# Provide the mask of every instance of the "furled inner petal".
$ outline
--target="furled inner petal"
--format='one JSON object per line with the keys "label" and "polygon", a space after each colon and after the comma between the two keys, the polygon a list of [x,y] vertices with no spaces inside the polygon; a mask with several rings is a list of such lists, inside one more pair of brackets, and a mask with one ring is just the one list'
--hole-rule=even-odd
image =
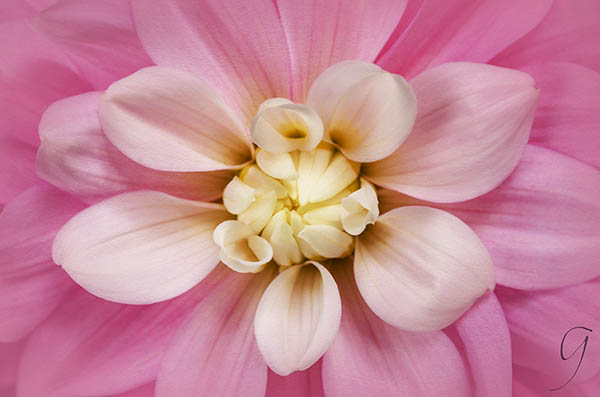
{"label": "furled inner petal", "polygon": [[363,232],[367,225],[374,223],[379,215],[378,200],[374,187],[365,179],[361,179],[361,188],[348,196],[342,200],[341,222],[345,231],[352,235],[358,235]]}
{"label": "furled inner petal", "polygon": [[320,263],[308,262],[303,265],[294,266],[280,273],[266,290],[257,308],[254,325],[256,338],[260,350],[265,360],[271,369],[280,375],[287,375],[294,371],[306,369],[319,359],[332,342],[338,330],[341,316],[341,302],[337,286],[332,276]]}
{"label": "furled inner petal", "polygon": [[338,258],[346,256],[350,254],[354,246],[354,241],[352,237],[340,230],[332,226],[323,224],[319,225],[306,225],[298,235],[298,238],[302,240],[307,244],[319,255],[325,258]]}
{"label": "furled inner petal", "polygon": [[235,214],[239,214],[245,211],[255,200],[255,190],[250,186],[242,182],[236,175],[225,188],[223,192],[223,202],[228,212]]}
{"label": "furled inner petal", "polygon": [[213,234],[213,238],[215,242],[220,248],[220,257],[221,261],[234,270],[243,273],[255,273],[261,271],[266,263],[272,259],[273,251],[270,244],[264,238],[257,236],[251,227],[244,223],[239,221],[229,220],[218,225]]}
{"label": "furled inner petal", "polygon": [[323,124],[316,111],[308,106],[300,104],[294,104],[282,98],[274,98],[261,105],[261,109],[251,123],[250,131],[253,142],[263,149],[273,153],[285,153],[295,150],[310,151],[318,145],[323,136]]}
{"label": "furled inner petal", "polygon": [[277,179],[292,180],[297,179],[297,174],[293,160],[290,153],[283,153],[277,154],[269,152],[265,150],[258,150],[256,158],[256,161],[259,167],[267,174],[272,177]]}

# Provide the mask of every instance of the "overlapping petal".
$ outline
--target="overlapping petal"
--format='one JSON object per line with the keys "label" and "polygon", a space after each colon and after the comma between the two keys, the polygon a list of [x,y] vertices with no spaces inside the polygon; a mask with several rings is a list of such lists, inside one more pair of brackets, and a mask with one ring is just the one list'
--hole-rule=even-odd
{"label": "overlapping petal", "polygon": [[195,397],[201,395],[231,397],[239,396],[258,397],[264,396],[267,382],[267,367],[259,351],[254,337],[253,326],[254,313],[263,292],[275,275],[275,268],[271,267],[257,275],[235,274],[226,281],[195,309],[182,326],[164,358],[157,381],[156,390],[156,397]]}
{"label": "overlapping petal", "polygon": [[276,3],[290,50],[293,83],[292,94],[295,101],[304,102],[309,89],[319,74],[331,65],[349,59],[373,62],[381,49],[400,20],[408,0],[337,0],[331,1],[311,0],[307,1],[277,0]]}
{"label": "overlapping petal", "polygon": [[489,250],[494,262],[496,281],[500,284],[520,289],[535,289],[556,288],[579,283],[600,276],[600,270],[593,258],[600,256],[600,206],[597,199],[600,195],[600,171],[585,164],[544,148],[529,144],[517,169],[503,184],[493,191],[479,198],[461,203],[443,205],[424,202],[387,191],[380,192],[379,196],[382,212],[401,205],[433,205],[453,213],[473,228]]}
{"label": "overlapping petal", "polygon": [[229,275],[228,271],[221,266],[200,284],[185,294],[168,302],[139,306],[130,306],[110,302],[95,297],[80,289],[74,291],[48,320],[34,332],[24,354],[19,373],[19,395],[24,397],[101,396],[122,393],[153,381],[157,375],[161,361],[179,327],[195,307]]}
{"label": "overlapping petal", "polygon": [[159,65],[168,66],[194,73],[219,91],[228,103],[241,111],[248,121],[253,117],[261,103],[272,97],[289,97],[291,80],[289,55],[285,35],[274,2],[270,0],[247,1],[241,0],[210,0],[199,2],[192,0],[184,0],[149,2],[145,0],[133,0],[132,7],[137,32],[150,57]]}
{"label": "overlapping petal", "polygon": [[385,323],[373,313],[365,304],[355,285],[350,263],[332,264],[332,271],[340,288],[342,299],[342,320],[340,330],[334,342],[323,358],[323,383],[326,395],[336,397],[356,397],[370,395],[388,397],[401,395],[428,396],[446,395],[459,396],[470,396],[469,376],[459,352],[450,339],[443,332],[413,333],[400,330]]}
{"label": "overlapping petal", "polygon": [[169,299],[188,290],[204,278],[219,263],[219,249],[212,239],[212,232],[218,224],[231,217],[221,205],[184,200],[156,191],[139,191],[119,195],[90,207],[73,217],[61,230],[54,241],[53,258],[76,282],[92,293],[105,299],[123,303],[146,304]]}
{"label": "overlapping petal", "polygon": [[83,208],[84,204],[48,185],[38,185],[27,190],[6,206],[0,215],[0,341],[13,341],[24,337],[52,312],[57,307],[72,284],[66,275],[53,263],[51,256],[52,241],[60,228],[69,218]]}
{"label": "overlapping petal", "polygon": [[268,287],[258,306],[254,326],[258,345],[265,360],[271,369],[278,374],[285,376],[294,371],[307,369],[317,361],[329,347],[338,331],[341,313],[341,304],[337,285],[328,270],[317,262],[307,262],[306,264],[294,266],[282,272]]}
{"label": "overlapping petal", "polygon": [[426,71],[410,82],[417,96],[418,109],[417,120],[413,129],[404,143],[390,156],[380,161],[366,165],[363,169],[366,177],[377,184],[422,199],[435,202],[452,202],[466,200],[486,193],[498,185],[512,172],[520,157],[528,138],[535,111],[539,91],[535,88],[533,79],[525,73],[483,64],[467,63],[450,63]]}
{"label": "overlapping petal", "polygon": [[166,171],[207,171],[236,168],[250,159],[250,143],[246,139],[245,127],[238,119],[235,113],[221,100],[213,89],[192,75],[178,70],[161,67],[150,67],[142,69],[130,76],[111,85],[101,98],[99,108],[99,115],[102,128],[109,139],[120,151],[135,161],[150,168]]}
{"label": "overlapping petal", "polygon": [[319,360],[309,368],[303,371],[297,371],[286,376],[281,376],[270,370],[268,371],[267,389],[265,397],[303,397],[307,396],[316,397],[324,397],[322,375],[322,360]]}
{"label": "overlapping petal", "polygon": [[127,191],[146,189],[160,190],[182,198],[210,201],[220,197],[226,185],[235,172],[226,170],[211,172],[164,172],[147,168],[129,159],[114,147],[103,133],[98,117],[98,106],[101,94],[96,91],[61,100],[51,105],[44,114],[39,127],[42,144],[37,152],[36,167],[39,175],[62,190],[92,202]]}
{"label": "overlapping petal", "polygon": [[381,318],[388,323],[405,330],[416,331],[429,331],[438,330],[451,324],[462,314],[483,294],[494,286],[492,261],[487,250],[473,231],[465,224],[448,212],[428,207],[408,206],[395,209],[383,215],[357,239],[354,262],[354,270],[358,287],[367,304]]}
{"label": "overlapping petal", "polygon": [[104,89],[113,82],[130,74],[141,68],[153,64],[142,47],[137,37],[130,14],[130,1],[118,0],[105,0],[101,2],[93,0],[60,0],[50,7],[46,8],[33,19],[32,23],[35,28],[64,49],[68,54],[80,73],[97,89]]}
{"label": "overlapping petal", "polygon": [[524,2],[520,0],[495,1],[447,0],[426,0],[410,25],[382,55],[376,62],[387,70],[411,78],[429,68],[448,62],[461,61],[486,62],[534,28],[547,14],[552,4],[552,0],[536,0]]}

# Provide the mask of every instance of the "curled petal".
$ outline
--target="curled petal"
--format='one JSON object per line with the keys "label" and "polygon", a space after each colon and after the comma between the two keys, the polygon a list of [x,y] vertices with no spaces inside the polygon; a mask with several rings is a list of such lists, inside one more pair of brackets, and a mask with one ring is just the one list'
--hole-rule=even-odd
{"label": "curled petal", "polygon": [[384,158],[394,152],[407,137],[414,124],[417,112],[417,102],[412,88],[401,76],[387,73],[375,65],[356,61],[345,61],[328,68],[315,81],[308,94],[307,104],[316,109],[323,121],[325,129],[325,139],[337,145],[347,158],[359,162],[370,162]]}
{"label": "curled petal", "polygon": [[367,225],[375,222],[379,214],[377,194],[373,186],[368,181],[361,179],[361,189],[354,192],[342,200],[341,222],[345,231],[350,234],[356,236],[363,232]]}
{"label": "curled petal", "polygon": [[176,198],[163,193],[150,191],[140,191],[131,193],[125,193],[99,203],[80,212],[63,227],[55,239],[53,247],[53,259],[79,284],[90,292],[105,299],[129,304],[147,304],[172,298],[188,290],[204,278],[219,262],[218,248],[211,239],[214,227],[231,216],[220,205],[190,201]]}
{"label": "curled petal", "polygon": [[298,238],[308,245],[315,253],[325,258],[340,258],[349,255],[352,251],[354,243],[353,237],[338,229],[332,226],[324,224],[317,224],[315,225],[306,225],[298,234]]}
{"label": "curled petal", "polygon": [[[323,124],[315,110],[305,105],[282,102],[286,100],[279,98],[274,98],[262,104],[257,115],[252,121],[250,128],[252,140],[261,148],[270,152],[278,154],[290,152],[295,150],[312,151],[319,143],[323,136]],[[271,105],[272,101],[278,101]]]}
{"label": "curled petal", "polygon": [[279,179],[284,179],[293,180],[298,177],[292,157],[289,153],[285,153],[277,154],[268,152],[265,150],[259,150],[256,157],[256,161],[258,165],[265,173],[274,178]]}
{"label": "curled petal", "polygon": [[498,185],[511,173],[518,162],[529,136],[539,93],[532,78],[525,73],[483,64],[465,63],[449,63],[424,72],[411,81],[419,102],[417,120],[413,131],[399,149],[386,159],[364,166],[365,176],[374,183],[418,198],[434,202],[453,202],[466,200],[486,193]]}
{"label": "curled petal", "polygon": [[135,161],[150,168],[166,171],[208,171],[221,169],[236,168],[250,159],[250,149],[245,137],[244,127],[233,112],[218,96],[212,89],[192,75],[176,70],[157,66],[143,69],[111,85],[101,98],[99,112],[102,127],[111,142],[122,152]]}
{"label": "curled petal", "polygon": [[273,250],[268,241],[261,237],[257,236],[251,227],[246,224],[239,221],[229,220],[218,225],[213,234],[213,238],[215,242],[220,248],[220,257],[221,261],[234,270],[243,273],[255,273],[261,271],[264,267],[273,257]]}
{"label": "curled petal", "polygon": [[270,368],[279,375],[287,375],[294,371],[307,369],[320,358],[332,342],[339,328],[341,313],[341,302],[336,283],[330,273],[321,265],[315,262],[307,262],[306,264],[292,267],[279,274],[266,290],[257,308],[255,319],[255,334],[260,351]]}
{"label": "curled petal", "polygon": [[354,272],[359,289],[366,302],[377,315],[389,324],[411,331],[429,331],[442,329],[454,321],[469,308],[478,297],[494,286],[492,261],[487,250],[476,235],[466,224],[447,212],[429,207],[408,206],[393,210],[379,217],[376,223],[358,237],[355,252]]}
{"label": "curled petal", "polygon": [[223,202],[226,209],[233,214],[239,214],[245,211],[252,203],[255,199],[255,191],[251,186],[247,185],[236,176],[228,183],[223,192]]}

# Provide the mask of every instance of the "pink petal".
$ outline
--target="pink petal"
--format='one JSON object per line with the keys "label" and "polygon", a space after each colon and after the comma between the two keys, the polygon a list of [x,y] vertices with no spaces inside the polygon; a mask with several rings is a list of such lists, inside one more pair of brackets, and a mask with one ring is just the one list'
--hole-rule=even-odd
{"label": "pink petal", "polygon": [[537,27],[497,56],[491,60],[492,63],[513,68],[541,62],[561,61],[577,63],[600,73],[600,50],[596,38],[600,36],[600,2],[593,0],[555,0],[551,10],[543,21]]}
{"label": "pink petal", "polygon": [[566,63],[545,63],[526,67],[521,69],[535,77],[536,84],[541,90],[540,100],[532,130],[530,142],[552,149],[600,168],[600,103],[600,74],[578,65]]}
{"label": "pink petal", "polygon": [[332,397],[393,396],[446,396],[451,391],[451,396],[469,396],[469,378],[458,350],[443,332],[415,333],[406,332],[387,324],[374,315],[365,304],[355,285],[349,263],[340,263],[332,267],[342,295],[343,307],[342,321],[339,333],[334,342],[323,358],[323,378],[325,394]]}
{"label": "pink petal", "polygon": [[256,275],[252,275],[236,273],[196,308],[183,325],[166,355],[157,379],[156,390],[156,397],[236,396],[264,397],[267,380],[267,367],[261,356],[255,341],[253,329],[254,314],[261,295],[275,274],[275,267],[271,267]]}
{"label": "pink petal", "polygon": [[303,103],[309,88],[320,73],[328,67],[341,61],[350,59],[373,62],[399,21],[407,4],[407,0],[386,0],[374,2],[367,0],[337,0],[331,1],[311,0],[307,1],[285,0],[278,0],[277,5],[287,39],[290,46],[290,54],[292,62],[293,86],[293,97],[295,101]]}
{"label": "pink petal", "polygon": [[20,139],[9,136],[0,136],[0,187],[0,203],[8,203],[30,187],[39,183],[44,183],[36,176],[34,163],[36,146]]}
{"label": "pink petal", "polygon": [[315,363],[329,347],[338,331],[341,313],[341,305],[337,285],[328,270],[317,262],[308,262],[303,265],[291,267],[280,273],[264,292],[257,309],[254,325],[258,346],[266,362],[273,371],[280,375],[285,376],[295,371],[307,369]]}
{"label": "pink petal", "polygon": [[567,332],[574,327],[583,327],[593,330],[576,329],[569,333],[564,340],[563,352],[565,356],[571,355],[588,336],[589,340],[582,363],[573,382],[578,383],[588,380],[600,373],[600,345],[594,342],[595,333],[600,327],[600,278],[586,283],[560,289],[541,291],[527,291],[499,288],[497,293],[506,315],[511,334],[513,357],[512,363],[538,371],[553,379],[553,384],[547,384],[548,389],[558,387],[567,382],[574,373],[582,353],[581,349],[568,360],[562,360],[560,356],[561,341]]}
{"label": "pink petal", "polygon": [[35,13],[32,7],[26,2],[22,0],[4,0],[0,5],[0,22],[18,19],[22,18],[26,18],[30,16]]}
{"label": "pink petal", "polygon": [[382,211],[402,205],[433,205],[453,213],[471,226],[490,251],[494,261],[496,281],[500,284],[521,289],[533,289],[554,288],[575,284],[600,276],[600,269],[594,259],[600,255],[600,204],[595,198],[600,197],[600,171],[592,167],[547,149],[528,144],[521,162],[513,174],[498,188],[484,196],[467,202],[445,205],[431,204],[387,191],[379,194]]}
{"label": "pink petal", "polygon": [[46,184],[30,188],[6,206],[0,216],[0,341],[14,341],[26,335],[52,312],[61,301],[72,283],[61,270],[54,265],[51,258],[51,246],[53,238],[61,226],[72,216],[83,207],[82,203]]}
{"label": "pink petal", "polygon": [[[597,397],[600,386],[600,374],[596,375],[593,379],[582,382],[577,382],[576,378],[561,389],[557,390],[551,390],[559,386],[556,378],[548,376],[521,366],[515,365],[513,370],[514,374],[513,387],[513,397]],[[574,357],[576,359],[577,353]]]}
{"label": "pink petal", "polygon": [[355,251],[354,270],[358,287],[367,304],[381,318],[390,324],[409,331],[429,331],[438,330],[452,323],[461,315],[483,294],[494,286],[492,262],[488,252],[474,232],[465,224],[448,212],[428,207],[409,206],[395,209],[379,217],[375,224],[358,237]]}
{"label": "pink petal", "polygon": [[385,69],[411,78],[429,68],[448,62],[461,61],[486,62],[535,27],[545,17],[553,0],[532,0],[525,2],[519,0],[475,2],[470,0],[427,0],[406,31],[381,57],[377,63]]}
{"label": "pink petal", "polygon": [[250,143],[246,139],[245,128],[232,111],[216,94],[213,89],[192,75],[177,70],[161,67],[150,67],[138,71],[132,75],[111,85],[100,100],[99,115],[103,130],[112,143],[123,153],[138,163],[154,169],[168,171],[207,171],[236,168],[250,159]]}
{"label": "pink petal", "polygon": [[154,397],[155,384],[152,382],[140,387],[121,393],[117,394],[109,397]]}
{"label": "pink petal", "polygon": [[33,26],[68,52],[81,73],[93,84],[95,89],[103,89],[113,82],[130,74],[141,68],[153,64],[144,51],[136,35],[131,18],[129,1],[115,0],[105,0],[101,2],[94,0],[75,0],[67,1],[63,0],[41,12],[33,21]]}
{"label": "pink petal", "polygon": [[364,167],[365,175],[376,184],[422,199],[435,202],[453,202],[466,200],[486,193],[497,186],[513,171],[527,142],[536,106],[539,91],[535,88],[533,79],[525,73],[482,64],[466,63],[451,63],[426,71],[410,82],[417,96],[418,109],[417,120],[413,130],[397,151],[387,158]]}
{"label": "pink petal", "polygon": [[509,331],[504,314],[497,298],[491,291],[483,296],[461,317],[445,331],[451,335],[456,335],[455,342],[460,348],[466,359],[470,373],[474,382],[474,389],[473,396],[498,397],[511,397],[512,364],[510,347],[511,343]]}
{"label": "pink petal", "polygon": [[188,290],[203,279],[219,263],[219,249],[213,241],[212,234],[215,227],[230,216],[221,205],[184,200],[155,191],[139,191],[119,195],[88,208],[75,216],[61,229],[53,244],[53,258],[76,282],[95,295],[113,301],[125,303],[144,304],[170,299]]}
{"label": "pink petal", "polygon": [[132,4],[134,18],[139,37],[152,59],[159,65],[172,67],[194,73],[213,87],[217,88],[229,104],[237,108],[250,120],[264,100],[274,97],[290,97],[290,60],[285,36],[273,0],[259,0],[250,2],[241,0],[207,0],[200,2],[192,0],[156,1],[134,0]]}
{"label": "pink petal", "polygon": [[98,104],[101,93],[92,92],[61,100],[51,105],[44,114],[39,128],[42,143],[38,151],[36,164],[39,176],[63,190],[91,202],[127,191],[145,189],[160,190],[183,198],[210,201],[220,197],[226,185],[234,176],[233,171],[221,171],[202,173],[185,173],[165,172],[149,169],[127,158],[110,143],[102,131],[98,117]]}
{"label": "pink petal", "polygon": [[17,342],[7,343],[0,343],[0,396],[4,396],[1,393],[3,388],[13,387],[15,385],[17,377],[17,369],[25,344],[26,338]]}
{"label": "pink petal", "polygon": [[168,302],[141,306],[130,306],[109,302],[95,297],[79,289],[73,292],[59,309],[33,334],[24,354],[19,373],[19,395],[25,397],[94,396],[121,393],[153,381],[158,372],[161,361],[182,322],[201,301],[231,273],[221,267],[199,285],[185,294]]}
{"label": "pink petal", "polygon": [[309,368],[303,371],[298,371],[286,376],[281,376],[270,370],[268,372],[267,391],[264,397],[324,397],[322,375],[322,360],[319,360]]}

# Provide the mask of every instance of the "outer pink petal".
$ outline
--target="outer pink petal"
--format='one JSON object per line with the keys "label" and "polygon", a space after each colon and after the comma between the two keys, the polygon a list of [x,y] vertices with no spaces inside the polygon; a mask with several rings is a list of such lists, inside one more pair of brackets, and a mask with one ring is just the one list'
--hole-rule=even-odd
{"label": "outer pink petal", "polygon": [[[551,390],[560,386],[556,377],[546,376],[536,371],[516,365],[514,367],[513,392],[513,397],[597,397],[600,389],[600,374],[596,375],[594,378],[584,382],[576,382],[575,378],[568,384],[558,390]],[[567,382],[565,379],[562,383]],[[578,357],[575,354],[574,358]]]}
{"label": "outer pink petal", "polygon": [[497,189],[477,199],[461,203],[446,205],[427,203],[392,193],[388,191],[379,195],[382,211],[401,205],[433,205],[451,212],[471,226],[490,251],[494,261],[496,281],[500,284],[521,289],[555,288],[578,283],[600,276],[600,269],[595,258],[600,257],[600,204],[597,199],[600,195],[600,171],[592,167],[544,148],[528,145],[520,164],[512,175]]}
{"label": "outer pink petal", "polygon": [[127,191],[145,189],[159,190],[184,198],[210,201],[220,197],[226,185],[233,177],[233,171],[222,171],[202,173],[186,173],[164,172],[144,167],[126,157],[109,142],[101,129],[98,117],[98,104],[101,93],[92,92],[61,100],[51,105],[44,114],[39,126],[42,143],[37,153],[36,165],[39,176],[63,190],[91,202]]}
{"label": "outer pink petal", "polygon": [[600,2],[593,0],[555,0],[553,6],[547,16],[536,28],[490,61],[495,64],[510,67],[519,67],[540,62],[561,61],[577,63],[594,70],[600,72],[600,48],[597,39],[600,35]]}
{"label": "outer pink petal", "polygon": [[457,349],[443,332],[439,331],[428,333],[409,333],[384,323],[366,306],[354,283],[350,263],[339,263],[331,267],[340,288],[343,312],[340,330],[333,344],[323,357],[323,383],[325,395],[333,397],[351,397],[374,396],[384,397],[405,396],[433,396],[464,397],[470,395],[469,376]]}
{"label": "outer pink petal", "polygon": [[140,387],[121,393],[117,395],[107,396],[110,397],[154,397],[155,384],[152,382]]}
{"label": "outer pink petal", "polygon": [[187,291],[207,276],[219,262],[219,248],[212,240],[213,231],[218,224],[232,217],[222,205],[180,199],[157,191],[138,191],[119,195],[101,202],[82,211],[65,224],[54,240],[52,251],[53,259],[78,283],[91,293],[111,301],[135,304],[146,304],[170,299]]}
{"label": "outer pink petal", "polygon": [[322,358],[309,368],[303,371],[298,371],[286,376],[281,376],[270,370],[268,372],[267,389],[265,397],[325,397],[323,390],[322,371]]}
{"label": "outer pink petal", "polygon": [[546,147],[596,166],[600,169],[600,74],[584,67],[578,65],[566,63],[543,63],[524,67],[522,70],[532,75],[541,91],[540,100],[529,142]]}
{"label": "outer pink petal", "polygon": [[270,267],[257,275],[241,274],[237,273],[200,304],[185,322],[164,359],[157,379],[156,390],[156,397],[236,396],[259,397],[264,396],[267,380],[267,367],[258,349],[254,336],[253,324],[254,314],[261,295],[275,274],[275,267]]}
{"label": "outer pink petal", "polygon": [[547,384],[548,388],[558,387],[567,382],[575,371],[581,355],[581,349],[568,360],[562,360],[560,356],[561,341],[566,333],[574,327],[585,327],[592,330],[574,329],[564,340],[563,352],[565,356],[571,355],[585,339],[589,337],[583,362],[573,382],[580,383],[600,374],[600,344],[594,343],[595,331],[600,330],[600,278],[586,283],[561,289],[542,291],[524,291],[498,287],[497,293],[505,312],[511,334],[513,355],[513,363],[538,371],[554,380],[553,384]]}
{"label": "outer pink petal", "polygon": [[292,64],[293,84],[293,97],[295,101],[304,102],[308,90],[318,75],[329,66],[347,59],[373,62],[399,21],[406,6],[407,0],[336,0],[332,1],[312,0],[307,1],[285,0],[277,0],[278,9],[289,44]]}
{"label": "outer pink petal", "polygon": [[243,0],[207,0],[200,2],[192,0],[158,1],[133,0],[133,13],[138,34],[146,50],[158,65],[168,66],[194,73],[220,91],[229,103],[239,109],[250,120],[264,100],[273,97],[290,97],[290,60],[285,35],[274,4],[272,0],[259,0],[250,2]]}
{"label": "outer pink petal", "polygon": [[455,342],[465,356],[474,386],[473,396],[498,397],[511,397],[512,366],[510,345],[511,345],[509,330],[502,309],[496,297],[491,291],[483,296],[460,318],[445,331],[455,338]]}
{"label": "outer pink petal", "polygon": [[467,63],[449,63],[424,72],[410,82],[417,96],[418,109],[417,120],[412,132],[396,152],[382,160],[364,166],[365,175],[376,184],[425,200],[437,202],[453,202],[467,200],[486,193],[496,187],[512,172],[518,161],[528,138],[535,111],[539,91],[535,88],[533,79],[525,73],[483,64]]}
{"label": "outer pink petal", "polygon": [[136,35],[130,15],[130,2],[126,0],[106,0],[99,2],[95,0],[61,0],[55,5],[44,10],[33,21],[33,26],[68,52],[73,62],[77,65],[78,69],[93,85],[97,89],[103,89],[116,80],[124,77],[145,66],[152,65],[151,61],[144,51]]}
{"label": "outer pink petal", "polygon": [[111,85],[101,98],[99,106],[99,118],[104,132],[113,144],[128,157],[141,164],[154,169],[166,171],[208,171],[237,168],[250,159],[250,145],[246,133],[246,127],[224,101],[216,94],[215,90],[193,75],[179,70],[156,66],[142,69],[131,75]]}
{"label": "outer pink petal", "polygon": [[24,339],[17,342],[7,343],[0,343],[0,396],[3,396],[2,389],[12,387],[16,384],[17,374],[17,368],[25,345],[26,339]]}
{"label": "outer pink petal", "polygon": [[30,188],[6,206],[0,216],[0,341],[15,341],[27,334],[47,316],[60,302],[72,283],[60,269],[55,266],[51,258],[51,247],[54,237],[61,226],[72,216],[83,207],[83,204],[54,188],[44,184]]}
{"label": "outer pink petal", "polygon": [[81,290],[74,291],[60,308],[33,334],[24,354],[19,373],[18,389],[21,397],[95,396],[121,393],[153,381],[157,374],[162,359],[182,321],[187,317],[197,304],[231,273],[222,266],[199,285],[187,293],[171,301],[158,304],[141,306],[130,306],[109,302],[95,297]]}
{"label": "outer pink petal", "polygon": [[377,63],[385,69],[410,78],[429,68],[446,62],[461,61],[486,62],[535,27],[544,17],[552,4],[552,0],[531,0],[525,2],[521,0],[493,1],[450,0],[430,0],[425,2],[409,27],[391,48],[382,55]]}
{"label": "outer pink petal", "polygon": [[38,183],[43,183],[37,176],[35,172],[35,154],[36,146],[11,136],[0,136],[0,203],[8,203],[28,188]]}

